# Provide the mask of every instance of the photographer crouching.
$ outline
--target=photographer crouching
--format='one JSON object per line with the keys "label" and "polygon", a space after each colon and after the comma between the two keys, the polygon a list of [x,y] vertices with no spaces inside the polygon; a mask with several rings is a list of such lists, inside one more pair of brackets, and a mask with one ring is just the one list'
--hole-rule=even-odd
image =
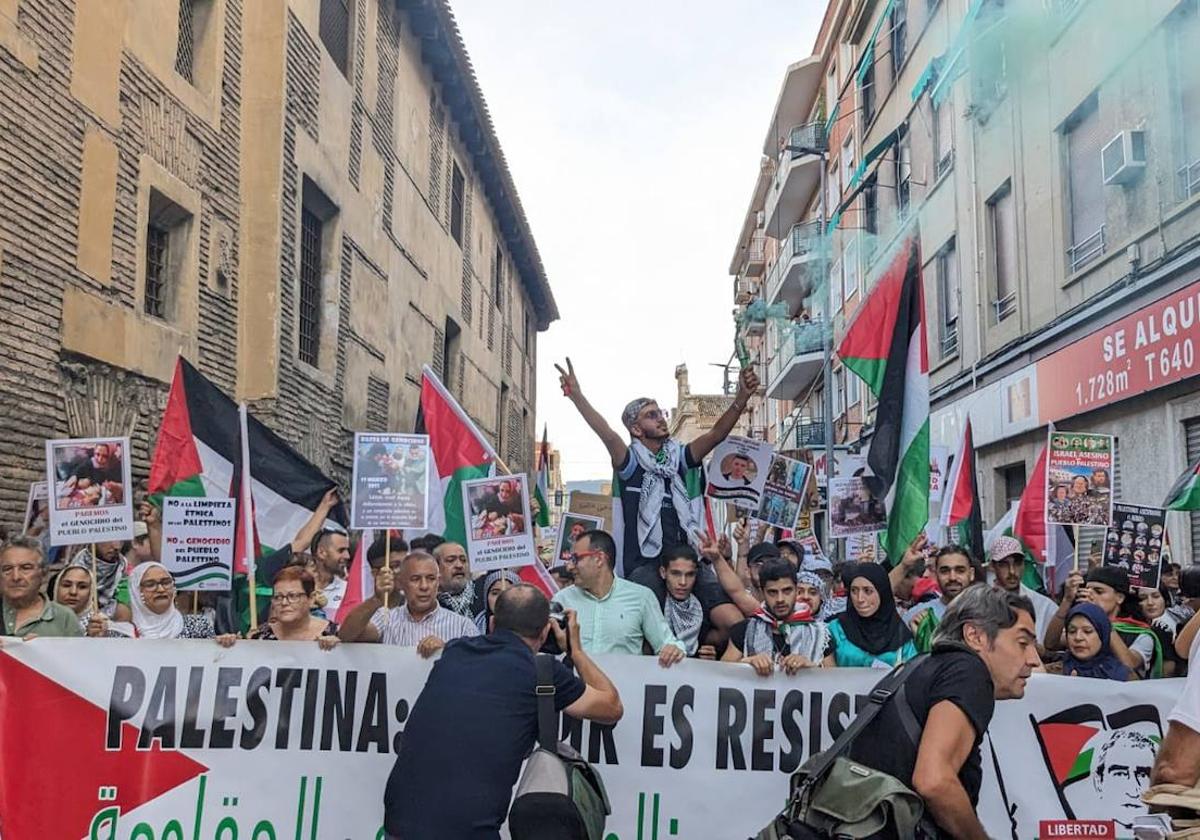
{"label": "photographer crouching", "polygon": [[538,739],[538,678],[535,657],[552,631],[560,649],[570,651],[578,677],[560,662],[553,662],[554,708],[573,717],[613,725],[624,713],[617,688],[583,650],[575,611],[566,611],[566,627],[551,618],[549,602],[541,591],[526,583],[505,590],[495,604],[490,634],[448,642],[406,721],[402,746],[384,791],[385,827],[389,840],[419,840],[423,838],[462,838],[466,840],[498,840],[521,765]]}

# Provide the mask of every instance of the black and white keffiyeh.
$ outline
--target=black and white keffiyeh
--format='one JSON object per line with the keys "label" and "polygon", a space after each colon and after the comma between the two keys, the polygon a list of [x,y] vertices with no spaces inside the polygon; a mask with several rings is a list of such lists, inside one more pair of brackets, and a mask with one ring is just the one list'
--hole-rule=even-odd
{"label": "black and white keffiyeh", "polygon": [[684,646],[688,656],[696,655],[699,645],[699,636],[704,617],[704,610],[697,597],[693,594],[684,601],[677,601],[668,594],[665,601],[664,614],[674,635]]}
{"label": "black and white keffiyeh", "polygon": [[632,442],[632,452],[644,472],[640,494],[637,527],[638,540],[642,556],[649,558],[658,557],[663,547],[661,512],[665,496],[669,489],[671,501],[679,520],[680,527],[691,542],[698,525],[694,512],[690,506],[686,487],[679,468],[684,454],[682,445],[673,440],[667,440],[656,455],[638,440]]}

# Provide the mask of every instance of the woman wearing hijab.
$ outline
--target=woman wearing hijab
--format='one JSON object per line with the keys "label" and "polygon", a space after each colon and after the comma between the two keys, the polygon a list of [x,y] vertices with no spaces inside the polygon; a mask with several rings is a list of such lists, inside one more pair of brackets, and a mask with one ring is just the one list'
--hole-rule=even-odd
{"label": "woman wearing hijab", "polygon": [[[48,592],[56,602],[66,606],[74,612],[79,622],[81,633],[86,635],[89,621],[93,613],[92,604],[92,593],[94,586],[94,580],[89,568],[72,564],[63,569],[50,581]],[[128,606],[116,603],[113,613],[114,622],[128,623],[131,614]],[[116,632],[111,632],[110,635],[126,635]],[[110,631],[115,629],[110,624]]]}
{"label": "woman wearing hijab", "polygon": [[474,621],[481,634],[486,634],[490,632],[490,620],[493,614],[495,604],[501,593],[512,586],[520,584],[521,580],[517,573],[509,569],[498,569],[485,576],[483,589],[484,597],[484,610],[476,615]]}
{"label": "woman wearing hijab", "polygon": [[[129,621],[129,610],[125,609],[119,618],[116,613],[119,604],[117,594],[125,574],[126,561],[122,551],[123,543],[118,541],[96,543],[95,548],[95,578],[96,600],[102,613],[111,619],[122,621]],[[90,575],[93,568],[92,556],[92,548],[88,547],[77,552],[67,566],[87,569]]]}
{"label": "woman wearing hijab", "polygon": [[[134,629],[136,638],[157,639],[214,639],[224,647],[231,646],[237,639],[236,633],[216,636],[212,620],[204,614],[184,615],[174,606],[175,586],[172,576],[161,563],[151,561],[136,565],[130,575],[130,596]],[[108,622],[106,615],[98,614],[91,617],[88,627],[88,636],[102,636],[106,634]]]}
{"label": "woman wearing hijab", "polygon": [[1132,594],[1127,571],[1119,568],[1101,566],[1089,570],[1085,579],[1085,598],[1105,613],[1123,645],[1113,647],[1115,654],[1141,678],[1162,677],[1163,654],[1160,643],[1152,627],[1145,621],[1138,599]]}
{"label": "woman wearing hijab", "polygon": [[888,668],[915,657],[918,653],[909,630],[897,613],[887,571],[876,563],[861,563],[847,566],[843,572],[843,579],[848,582],[848,602],[846,610],[828,625],[834,641],[835,660],[838,667],[865,667]]}
{"label": "woman wearing hijab", "polygon": [[1111,649],[1112,624],[1102,608],[1091,602],[1081,602],[1068,611],[1066,635],[1068,651],[1063,663],[1063,675],[1070,676],[1125,681],[1138,678]]}

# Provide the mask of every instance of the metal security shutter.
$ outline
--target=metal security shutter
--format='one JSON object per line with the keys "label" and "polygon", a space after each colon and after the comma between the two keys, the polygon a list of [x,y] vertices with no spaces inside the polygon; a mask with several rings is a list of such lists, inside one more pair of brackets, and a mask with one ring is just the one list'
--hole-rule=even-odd
{"label": "metal security shutter", "polygon": [[[1200,418],[1194,418],[1184,421],[1184,427],[1186,443],[1187,459],[1188,465],[1193,464],[1200,459]],[[1190,521],[1191,544],[1193,553],[1200,547],[1200,512],[1190,512]],[[1176,557],[1177,563],[1180,558]]]}

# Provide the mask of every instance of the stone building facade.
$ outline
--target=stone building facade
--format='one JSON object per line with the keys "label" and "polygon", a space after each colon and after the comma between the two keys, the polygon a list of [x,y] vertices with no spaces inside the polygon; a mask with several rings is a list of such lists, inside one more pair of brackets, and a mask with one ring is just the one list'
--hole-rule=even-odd
{"label": "stone building facade", "polygon": [[423,364],[440,374],[515,471],[532,467],[536,334],[557,317],[555,303],[465,48],[445,0],[87,0],[0,0],[0,255],[4,326],[0,334],[0,509],[6,522],[18,518],[30,482],[40,477],[43,439],[70,435],[133,433],[135,478],[144,478],[175,357],[182,354],[331,475],[347,478],[351,435],[356,430],[410,430],[414,424]]}

